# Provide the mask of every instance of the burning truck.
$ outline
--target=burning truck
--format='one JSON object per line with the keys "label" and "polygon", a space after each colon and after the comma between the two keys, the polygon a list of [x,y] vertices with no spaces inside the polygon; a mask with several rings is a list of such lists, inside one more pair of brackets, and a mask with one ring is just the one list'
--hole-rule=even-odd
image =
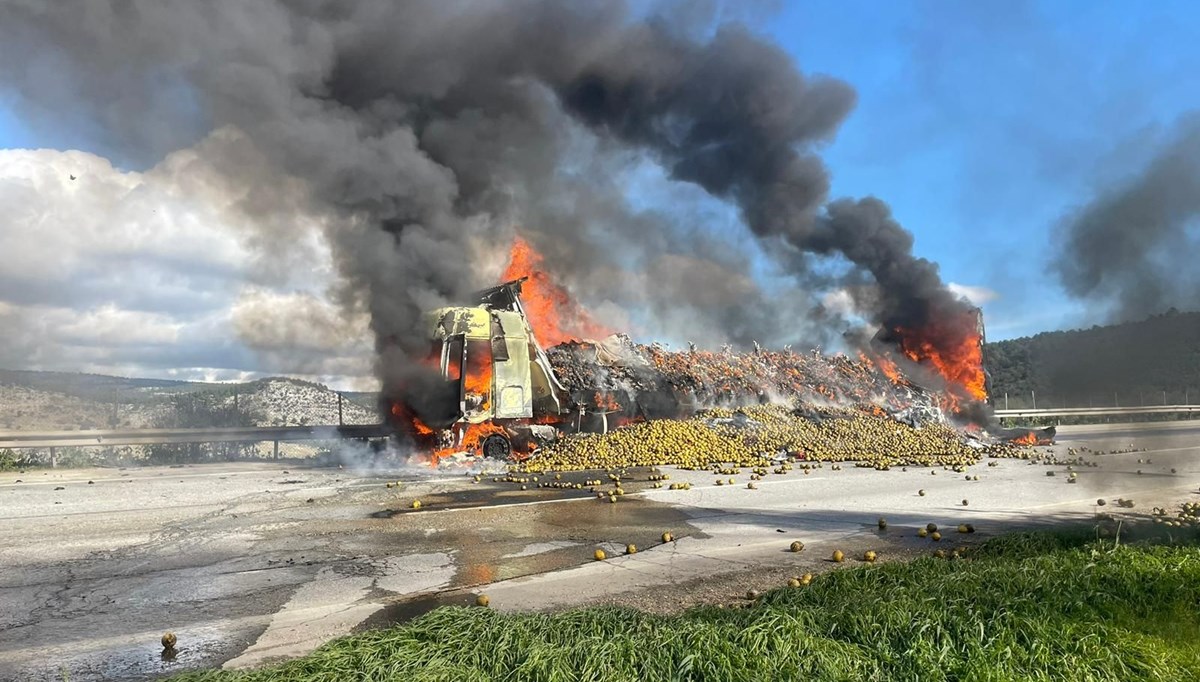
{"label": "burning truck", "polygon": [[[520,293],[529,277],[522,277],[475,294],[475,305],[443,307],[427,313],[425,324],[432,346],[426,364],[437,371],[443,384],[423,400],[422,418],[400,404],[392,406],[393,427],[434,450],[435,458],[451,453],[466,452],[496,459],[527,456],[541,444],[555,440],[560,432],[604,431],[632,420],[681,416],[683,408],[664,409],[660,402],[630,400],[629,391],[612,392],[597,384],[564,386],[539,340],[524,307]],[[627,337],[616,336],[605,342],[574,343],[576,348],[618,348]],[[618,366],[620,351],[608,350],[608,365]],[[594,367],[605,351],[591,354],[590,362]]]}
{"label": "burning truck", "polygon": [[562,421],[570,407],[566,389],[559,382],[521,304],[520,292],[524,277],[480,292],[474,305],[439,308],[427,313],[426,326],[432,346],[426,363],[436,370],[444,384],[425,399],[426,406],[420,418],[398,404],[391,409],[396,428],[425,445],[432,445],[438,453],[466,451],[501,460],[513,455],[515,441],[518,453],[527,452],[534,443],[555,437],[555,425]]}
{"label": "burning truck", "polygon": [[[689,350],[672,352],[661,345],[635,345],[627,336],[614,334],[597,341],[568,340],[543,349],[522,298],[522,289],[531,283],[527,275],[478,293],[472,305],[440,308],[428,313],[425,325],[432,345],[426,364],[436,371],[442,385],[425,397],[421,419],[397,403],[392,410],[394,426],[433,454],[433,460],[461,452],[497,459],[524,459],[566,433],[605,433],[612,427],[658,419],[688,419],[702,410],[787,402],[799,406],[799,417],[815,421],[845,407],[917,428],[934,423],[945,423],[986,399],[987,376],[982,367],[982,320],[977,308],[971,314],[977,333],[951,353],[941,353],[929,344],[906,347],[903,340],[875,337],[872,354],[860,353],[857,358],[757,348],[751,352]],[[896,362],[917,374],[918,360],[963,378],[963,383],[933,392],[907,378]],[[1054,433],[1000,429],[992,423],[993,434],[1034,444],[1052,439]],[[893,360],[886,351],[898,347],[903,354]],[[965,368],[950,367],[952,361],[967,364]],[[551,337],[563,337],[551,327]]]}

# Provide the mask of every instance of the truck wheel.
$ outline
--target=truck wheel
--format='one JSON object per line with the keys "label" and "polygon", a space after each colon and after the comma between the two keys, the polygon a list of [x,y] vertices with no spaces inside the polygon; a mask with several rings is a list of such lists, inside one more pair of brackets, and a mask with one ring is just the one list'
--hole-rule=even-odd
{"label": "truck wheel", "polygon": [[508,438],[499,434],[494,434],[489,436],[483,441],[482,448],[482,453],[484,457],[499,460],[505,460],[511,455],[511,445]]}

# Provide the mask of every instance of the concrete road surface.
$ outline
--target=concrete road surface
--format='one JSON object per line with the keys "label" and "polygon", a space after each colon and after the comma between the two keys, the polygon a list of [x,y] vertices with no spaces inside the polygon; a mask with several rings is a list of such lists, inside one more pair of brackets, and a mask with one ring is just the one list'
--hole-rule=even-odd
{"label": "concrete road surface", "polygon": [[[1200,484],[1200,422],[1062,428],[1056,453],[1085,444],[1104,451],[1134,446],[1148,451],[1084,456],[1100,467],[1077,467],[1079,483],[1068,484],[1065,468],[1030,464],[1020,460],[986,460],[962,473],[916,467],[885,472],[847,467],[769,476],[750,491],[747,475],[736,476],[737,485],[716,487],[711,473],[668,470],[672,481],[693,481],[692,491],[649,490],[644,471],[617,504],[598,501],[591,492],[538,488],[550,479],[514,484],[421,469],[362,471],[305,468],[296,464],[241,463],[130,469],[36,471],[0,475],[0,680],[139,680],[198,666],[247,666],[305,653],[323,642],[361,627],[397,621],[441,603],[470,603],[474,592],[487,591],[494,609],[541,609],[593,603],[704,578],[769,567],[791,570],[821,560],[833,547],[925,551],[930,546],[910,532],[918,525],[972,523],[986,536],[1018,527],[1092,517],[1097,497],[1136,499],[1135,513],[1190,498]],[[171,629],[181,642],[174,656],[162,656],[158,638]],[[570,473],[557,483],[585,481],[595,473]],[[615,557],[601,563],[590,560],[597,546]],[[793,538],[808,546],[800,556],[786,551]],[[619,556],[627,542],[639,545],[638,554]],[[886,515],[891,528],[881,535],[875,523]],[[664,545],[658,537],[668,529],[677,539]]]}

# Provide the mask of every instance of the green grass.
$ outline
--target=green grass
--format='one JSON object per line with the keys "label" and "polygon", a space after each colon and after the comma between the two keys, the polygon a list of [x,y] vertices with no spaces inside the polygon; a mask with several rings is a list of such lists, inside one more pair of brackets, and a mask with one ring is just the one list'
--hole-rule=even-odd
{"label": "green grass", "polygon": [[773,590],[748,609],[703,607],[669,618],[624,609],[594,608],[547,614],[504,614],[481,608],[441,608],[405,625],[335,640],[305,658],[253,671],[200,671],[173,678],[174,682],[362,681],[579,680],[710,680],[715,682],[781,680],[1200,680],[1200,549],[1197,545],[1121,544],[1067,532],[1006,535],[979,546],[971,559],[952,561],[931,558],[836,570],[817,576],[810,587]]}

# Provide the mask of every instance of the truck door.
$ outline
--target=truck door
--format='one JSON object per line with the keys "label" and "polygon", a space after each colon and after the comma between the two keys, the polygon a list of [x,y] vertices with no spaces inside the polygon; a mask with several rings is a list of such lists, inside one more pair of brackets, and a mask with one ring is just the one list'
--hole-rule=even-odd
{"label": "truck door", "polygon": [[466,341],[464,358],[462,364],[462,388],[463,412],[467,419],[473,421],[479,418],[488,418],[492,416],[493,403],[492,399],[494,370],[491,340],[483,339],[470,339]]}
{"label": "truck door", "polygon": [[[464,338],[460,335],[443,340],[434,341],[423,364],[432,371],[412,375],[402,388],[402,399],[391,409],[401,426],[408,428],[414,419],[429,429],[442,429],[448,427],[462,417],[462,379]],[[417,433],[422,433],[418,425]]]}

